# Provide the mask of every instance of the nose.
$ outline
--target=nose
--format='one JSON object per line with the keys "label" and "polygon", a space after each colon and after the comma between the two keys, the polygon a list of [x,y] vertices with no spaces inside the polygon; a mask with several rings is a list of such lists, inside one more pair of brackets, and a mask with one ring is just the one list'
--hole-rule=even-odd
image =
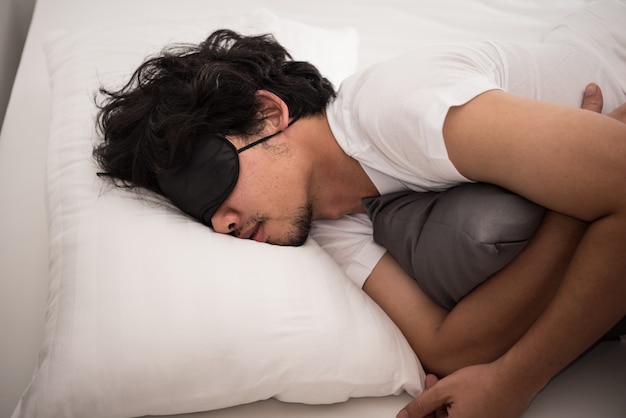
{"label": "nose", "polygon": [[227,234],[231,234],[240,227],[241,223],[241,219],[239,214],[235,211],[226,207],[225,205],[221,205],[211,219],[211,223],[215,231],[219,233]]}

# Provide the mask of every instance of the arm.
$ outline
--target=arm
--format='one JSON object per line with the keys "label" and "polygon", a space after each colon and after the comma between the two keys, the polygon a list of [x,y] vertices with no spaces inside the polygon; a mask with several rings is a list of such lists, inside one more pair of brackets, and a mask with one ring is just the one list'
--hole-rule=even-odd
{"label": "arm", "polygon": [[[543,309],[554,293],[577,245],[586,225],[564,216],[548,212],[542,224],[525,250],[517,259],[467,296],[449,313],[430,301],[412,278],[407,275],[389,254],[382,259],[365,284],[364,289],[387,313],[401,329],[427,370],[443,376],[468,365],[492,361],[499,357],[517,341]],[[601,92],[597,85],[589,84],[582,105],[583,109],[600,112],[603,104]]]}
{"label": "arm", "polygon": [[521,98],[499,91],[491,91],[481,95],[463,106],[451,109],[444,125],[444,136],[451,160],[462,174],[473,180],[494,183],[520,194],[550,209],[591,223],[605,216],[614,215],[624,210],[626,195],[621,192],[626,172],[625,160],[626,144],[626,126],[611,118],[592,112]]}
{"label": "arm", "polygon": [[[544,362],[543,377],[545,381],[583,351],[625,314],[625,306],[622,302],[626,291],[624,276],[626,269],[626,195],[622,184],[626,176],[626,125],[599,114],[520,98],[494,90],[478,97],[467,105],[451,110],[443,130],[451,158],[462,173],[472,179],[496,183],[529,198],[550,209],[591,223],[576,251],[562,285],[546,313],[532,329],[531,341],[540,342],[549,351],[533,354],[546,360],[546,352],[557,351],[552,360]],[[567,356],[557,343],[561,337],[568,338],[576,335],[576,343],[569,342]],[[587,324],[585,331],[581,333],[580,324]]]}
{"label": "arm", "polygon": [[555,291],[577,244],[585,228],[585,224],[564,216],[548,213],[541,225],[523,252],[511,263],[461,300],[450,313],[431,301],[419,287],[415,281],[406,274],[389,253],[384,256],[365,283],[364,289],[383,309],[400,328],[427,370],[442,376],[469,365],[495,360],[510,348],[522,335],[543,309]]}
{"label": "arm", "polygon": [[407,407],[412,416],[422,416],[447,403],[450,416],[512,417],[519,416],[538,391],[559,371],[584,351],[626,313],[623,301],[626,291],[626,260],[623,256],[626,252],[626,195],[623,191],[623,180],[626,176],[626,126],[608,117],[584,111],[520,98],[498,91],[490,91],[476,98],[467,104],[450,111],[444,127],[444,135],[451,159],[461,173],[474,180],[492,182],[512,190],[553,210],[591,223],[574,253],[557,292],[545,309],[517,343],[496,361],[463,369],[444,379]]}

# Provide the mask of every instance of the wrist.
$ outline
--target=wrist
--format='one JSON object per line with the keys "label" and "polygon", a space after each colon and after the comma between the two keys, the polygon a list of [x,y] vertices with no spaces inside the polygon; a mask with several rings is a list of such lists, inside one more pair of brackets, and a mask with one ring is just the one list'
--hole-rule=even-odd
{"label": "wrist", "polygon": [[547,368],[542,367],[539,363],[531,363],[522,356],[518,356],[515,352],[509,351],[494,362],[497,378],[502,384],[518,392],[520,396],[524,396],[530,402],[550,381],[552,374],[546,372]]}

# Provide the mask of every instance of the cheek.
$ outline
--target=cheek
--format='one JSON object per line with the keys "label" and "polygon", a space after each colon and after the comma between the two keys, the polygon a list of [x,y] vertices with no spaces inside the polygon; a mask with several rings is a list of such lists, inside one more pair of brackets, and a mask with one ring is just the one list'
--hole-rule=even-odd
{"label": "cheek", "polygon": [[227,201],[235,208],[248,214],[263,211],[267,206],[267,202],[272,200],[274,194],[271,190],[271,186],[273,182],[263,170],[256,169],[255,167],[241,167],[237,183]]}
{"label": "cheek", "polygon": [[233,193],[237,192],[246,201],[248,211],[260,212],[266,215],[280,214],[293,208],[301,206],[301,201],[305,198],[303,188],[299,188],[297,178],[298,168],[290,165],[289,159],[279,158],[271,158],[265,159],[261,157],[254,159],[242,159],[238,182]]}

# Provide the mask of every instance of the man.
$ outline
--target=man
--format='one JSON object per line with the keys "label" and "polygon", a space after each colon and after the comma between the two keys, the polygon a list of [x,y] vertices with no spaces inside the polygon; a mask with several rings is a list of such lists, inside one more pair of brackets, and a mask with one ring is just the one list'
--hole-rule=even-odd
{"label": "man", "polygon": [[[312,220],[316,220],[315,238],[324,245],[344,244],[338,256],[347,273],[396,321],[427,369],[446,376],[400,414],[422,417],[444,405],[449,416],[518,417],[537,392],[557,373],[626,314],[623,300],[626,293],[626,195],[621,190],[626,171],[626,126],[611,118],[571,107],[574,88],[585,78],[600,77],[609,111],[626,100],[626,90],[612,71],[625,65],[610,47],[602,49],[602,42],[618,42],[626,6],[608,3],[597,15],[617,23],[603,25],[602,37],[590,41],[568,33],[564,43],[531,47],[492,43],[421,50],[380,65],[346,81],[335,101],[332,86],[309,64],[292,62],[281,47],[267,37],[242,37],[230,32],[218,32],[197,48],[167,53],[142,65],[125,89],[108,93],[99,120],[106,141],[94,151],[106,174],[126,185],[145,187],[167,196],[182,209],[219,232],[280,245],[299,245],[306,239]],[[402,189],[439,191],[468,180],[499,184],[551,210],[524,252],[448,313],[434,305],[385,251],[369,244],[371,232],[363,218],[363,198]],[[527,71],[528,61],[539,66],[537,74]],[[350,249],[356,244],[358,260],[353,264]],[[538,85],[543,91],[525,93]]]}

